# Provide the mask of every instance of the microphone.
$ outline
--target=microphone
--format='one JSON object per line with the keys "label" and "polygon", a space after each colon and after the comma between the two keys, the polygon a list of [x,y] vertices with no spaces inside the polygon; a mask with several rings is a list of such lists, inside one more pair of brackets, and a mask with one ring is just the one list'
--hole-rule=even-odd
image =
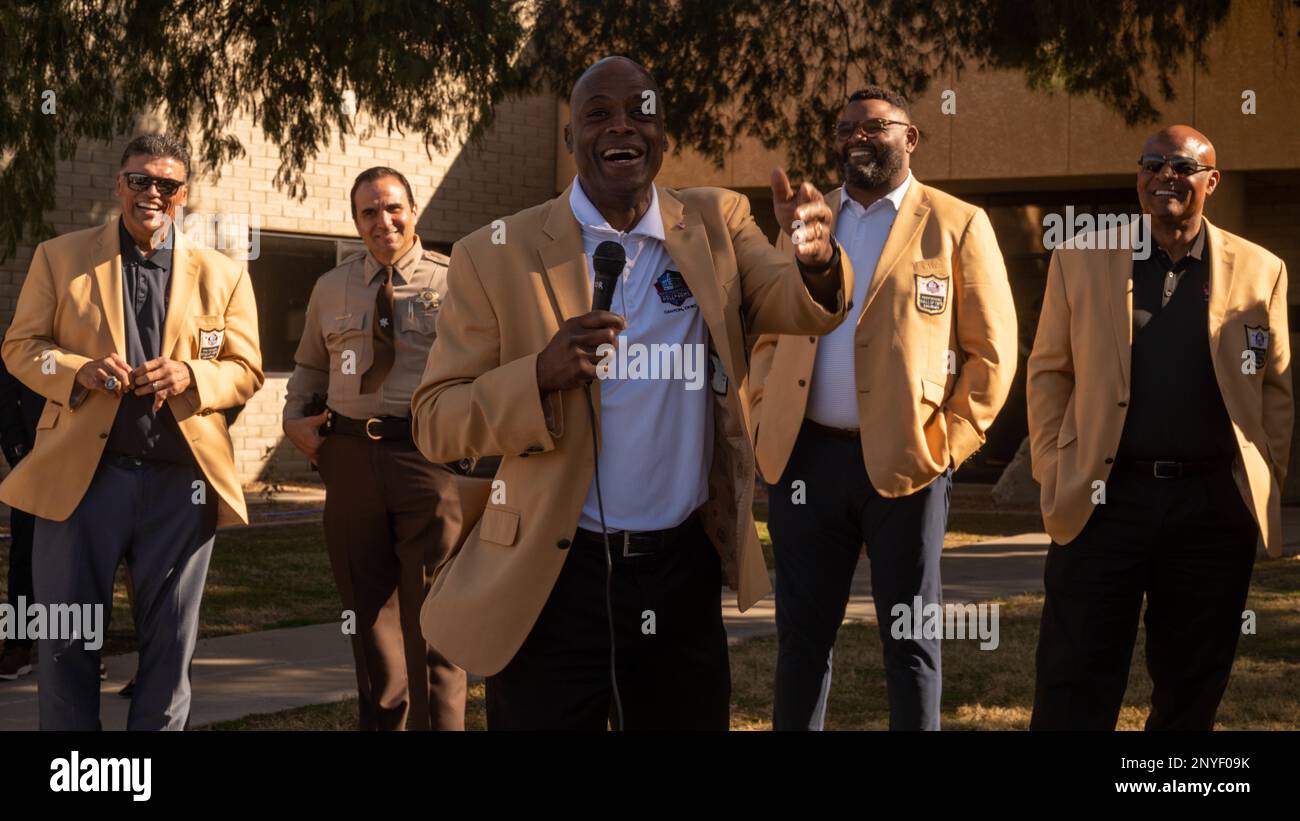
{"label": "microphone", "polygon": [[619,277],[623,272],[626,262],[626,251],[619,243],[612,241],[603,241],[597,246],[592,257],[595,274],[593,286],[593,300],[592,309],[598,311],[610,311],[615,288]]}

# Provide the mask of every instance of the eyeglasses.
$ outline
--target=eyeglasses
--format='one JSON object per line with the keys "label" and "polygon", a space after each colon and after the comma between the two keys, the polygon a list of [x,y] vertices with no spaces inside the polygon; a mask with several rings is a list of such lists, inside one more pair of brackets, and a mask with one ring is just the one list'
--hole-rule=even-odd
{"label": "eyeglasses", "polygon": [[156,187],[159,194],[168,197],[173,195],[185,184],[184,182],[162,177],[155,177],[141,172],[124,172],[119,175],[124,178],[129,188],[134,191],[141,192],[149,190],[151,185]]}
{"label": "eyeglasses", "polygon": [[855,121],[851,120],[841,121],[834,127],[834,135],[837,139],[846,140],[850,138],[860,129],[870,138],[878,135],[891,125],[897,125],[910,126],[910,123],[889,120],[882,118],[874,118],[862,121]]}
{"label": "eyeglasses", "polygon": [[1214,166],[1198,164],[1193,158],[1180,155],[1166,155],[1151,154],[1143,156],[1138,160],[1138,164],[1144,172],[1155,174],[1163,170],[1166,164],[1179,176],[1185,177],[1204,170],[1214,170]]}

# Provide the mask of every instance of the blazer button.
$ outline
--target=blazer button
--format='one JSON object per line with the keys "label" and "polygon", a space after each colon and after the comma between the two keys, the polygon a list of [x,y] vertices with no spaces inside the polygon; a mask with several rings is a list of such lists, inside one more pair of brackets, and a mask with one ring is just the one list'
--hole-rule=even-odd
{"label": "blazer button", "polygon": [[816,337],[814,336],[810,336],[809,339],[810,343],[816,343]]}
{"label": "blazer button", "polygon": [[1118,407],[1127,407],[1127,402],[1123,401],[1119,401],[1118,403]]}
{"label": "blazer button", "polygon": [[806,386],[806,380],[802,379],[798,379],[798,384],[801,388],[802,387]]}
{"label": "blazer button", "polygon": [[1112,464],[1114,460],[1112,459],[1114,458],[1106,458],[1105,460],[1105,464]]}
{"label": "blazer button", "polygon": [[562,539],[557,542],[557,548],[561,550],[567,550],[571,545],[571,541],[568,539]]}
{"label": "blazer button", "polygon": [[108,433],[100,433],[99,438],[103,439],[107,439],[109,435]]}

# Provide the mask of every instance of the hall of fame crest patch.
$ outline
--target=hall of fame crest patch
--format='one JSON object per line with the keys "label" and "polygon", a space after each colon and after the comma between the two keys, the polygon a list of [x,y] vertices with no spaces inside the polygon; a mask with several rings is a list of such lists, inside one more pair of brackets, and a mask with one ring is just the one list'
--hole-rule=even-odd
{"label": "hall of fame crest patch", "polygon": [[1262,326],[1256,326],[1244,325],[1247,347],[1254,356],[1254,362],[1257,369],[1263,369],[1269,343],[1269,328]]}
{"label": "hall of fame crest patch", "polygon": [[224,340],[224,329],[215,329],[209,330],[199,329],[200,342],[199,359],[204,360],[216,359]]}
{"label": "hall of fame crest patch", "polygon": [[949,290],[950,278],[914,273],[916,283],[915,290],[915,306],[920,312],[933,315],[942,314],[946,307]]}

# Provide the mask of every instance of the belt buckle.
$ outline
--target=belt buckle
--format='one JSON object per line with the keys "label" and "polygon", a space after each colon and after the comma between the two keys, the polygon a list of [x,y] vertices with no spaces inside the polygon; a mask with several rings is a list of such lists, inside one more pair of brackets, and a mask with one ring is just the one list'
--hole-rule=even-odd
{"label": "belt buckle", "polygon": [[630,549],[630,532],[625,530],[623,533],[623,551],[622,556],[625,558],[631,558],[649,555],[651,554],[647,552],[631,552]]}
{"label": "belt buckle", "polygon": [[1161,479],[1172,479],[1181,478],[1182,474],[1182,463],[1173,461],[1155,461],[1153,464],[1153,477]]}
{"label": "belt buckle", "polygon": [[367,437],[375,441],[379,441],[383,438],[382,434],[376,434],[371,432],[371,423],[382,423],[382,420],[376,417],[369,417],[364,424],[364,431]]}

